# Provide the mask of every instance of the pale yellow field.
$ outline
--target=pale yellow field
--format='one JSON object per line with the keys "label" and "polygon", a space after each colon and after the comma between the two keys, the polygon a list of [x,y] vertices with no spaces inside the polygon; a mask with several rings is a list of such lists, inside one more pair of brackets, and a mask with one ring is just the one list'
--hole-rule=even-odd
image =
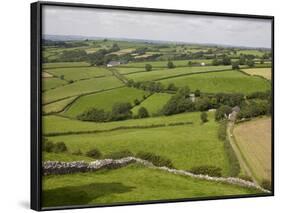
{"label": "pale yellow field", "polygon": [[271,80],[271,68],[252,68],[250,69],[245,69],[241,70],[251,75],[258,75],[270,80]]}
{"label": "pale yellow field", "polygon": [[251,121],[239,124],[235,126],[233,131],[237,144],[245,159],[252,171],[255,177],[260,181],[264,179],[271,180],[271,120],[270,116],[265,118],[261,118]]}
{"label": "pale yellow field", "polygon": [[128,48],[126,49],[122,49],[118,51],[111,53],[110,54],[122,55],[133,52],[135,49],[133,48]]}

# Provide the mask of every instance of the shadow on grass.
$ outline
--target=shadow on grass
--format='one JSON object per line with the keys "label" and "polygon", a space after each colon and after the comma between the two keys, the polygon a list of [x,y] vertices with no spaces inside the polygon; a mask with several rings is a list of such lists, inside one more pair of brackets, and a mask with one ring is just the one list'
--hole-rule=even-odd
{"label": "shadow on grass", "polygon": [[74,205],[85,205],[89,203],[89,202],[98,198],[112,194],[124,193],[132,191],[136,187],[130,187],[126,186],[121,183],[94,183],[86,185],[64,187],[48,190],[43,190],[43,207],[67,206]]}

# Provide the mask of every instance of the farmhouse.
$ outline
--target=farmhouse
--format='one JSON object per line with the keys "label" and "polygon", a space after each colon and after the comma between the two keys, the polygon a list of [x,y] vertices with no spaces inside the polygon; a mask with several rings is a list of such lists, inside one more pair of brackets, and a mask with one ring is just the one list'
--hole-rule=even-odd
{"label": "farmhouse", "polygon": [[118,61],[110,61],[107,65],[107,67],[111,67],[116,66],[122,64]]}
{"label": "farmhouse", "polygon": [[240,112],[240,107],[236,106],[232,108],[232,114],[231,112],[228,116],[228,119],[231,121],[235,121],[238,113]]}

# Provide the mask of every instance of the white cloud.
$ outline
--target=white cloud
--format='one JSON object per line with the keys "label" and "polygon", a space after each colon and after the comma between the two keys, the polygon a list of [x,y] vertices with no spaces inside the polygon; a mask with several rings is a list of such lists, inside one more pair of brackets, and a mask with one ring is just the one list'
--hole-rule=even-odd
{"label": "white cloud", "polygon": [[218,17],[211,16],[193,15],[145,12],[117,10],[111,10],[87,8],[61,7],[55,6],[44,6],[43,13],[43,34],[58,35],[75,35],[126,38],[175,41],[181,41],[199,43],[210,43],[257,47],[271,47],[271,24],[269,20],[242,18]]}

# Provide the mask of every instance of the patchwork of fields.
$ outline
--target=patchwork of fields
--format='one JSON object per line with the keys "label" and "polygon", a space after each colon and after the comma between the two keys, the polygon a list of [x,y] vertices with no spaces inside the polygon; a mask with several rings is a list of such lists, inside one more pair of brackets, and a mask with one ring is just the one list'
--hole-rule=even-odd
{"label": "patchwork of fields", "polygon": [[[157,159],[164,159],[172,164],[174,168],[189,171],[205,168],[218,171],[220,176],[227,177],[231,176],[233,167],[226,142],[218,136],[223,122],[214,119],[221,100],[214,100],[217,93],[230,94],[242,93],[242,103],[247,105],[246,95],[258,92],[263,93],[271,89],[270,61],[263,69],[264,64],[259,64],[254,68],[243,65],[241,70],[233,69],[232,65],[214,65],[211,57],[215,54],[222,56],[228,53],[232,61],[237,61],[240,53],[254,54],[258,62],[266,51],[237,49],[237,53],[227,49],[194,45],[182,45],[172,44],[164,46],[139,42],[105,40],[99,41],[84,41],[84,46],[63,48],[53,46],[46,48],[44,56],[48,62],[43,64],[42,77],[42,94],[43,104],[42,108],[43,148],[48,141],[54,144],[64,143],[65,151],[43,151],[43,161],[61,161],[65,162],[80,161],[90,162],[110,156],[114,153],[129,153],[136,156],[140,153],[149,153]],[[114,170],[109,169],[88,173],[43,176],[43,203],[44,207],[66,205],[101,204],[187,198],[194,198],[231,195],[260,194],[260,190],[172,174],[135,164]],[[241,151],[255,172],[257,179],[270,179],[268,143],[270,142],[269,135],[271,127],[266,125],[271,119],[238,124],[233,130]],[[88,54],[93,54],[102,50],[110,50],[117,42],[119,49],[105,54],[104,57],[129,57],[129,61],[116,66],[96,65],[86,60],[74,62],[59,62],[65,51],[83,50]],[[172,55],[183,54],[206,54],[207,58],[202,58],[173,60],[173,67],[168,68],[167,63]],[[80,119],[79,115],[92,112],[101,121]],[[183,97],[181,105],[168,105],[177,96]],[[178,112],[166,115],[163,111],[164,106]],[[201,110],[202,104],[207,98],[212,104]],[[129,109],[125,117],[121,116],[129,105]],[[204,110],[206,119],[201,118]],[[188,90],[188,95],[180,94]],[[88,155],[91,151],[98,155]],[[113,111],[119,116],[113,117]],[[109,116],[104,121],[102,116]],[[149,70],[145,64],[151,65]],[[152,57],[160,55],[157,59]],[[129,84],[130,79],[134,84]]]}

